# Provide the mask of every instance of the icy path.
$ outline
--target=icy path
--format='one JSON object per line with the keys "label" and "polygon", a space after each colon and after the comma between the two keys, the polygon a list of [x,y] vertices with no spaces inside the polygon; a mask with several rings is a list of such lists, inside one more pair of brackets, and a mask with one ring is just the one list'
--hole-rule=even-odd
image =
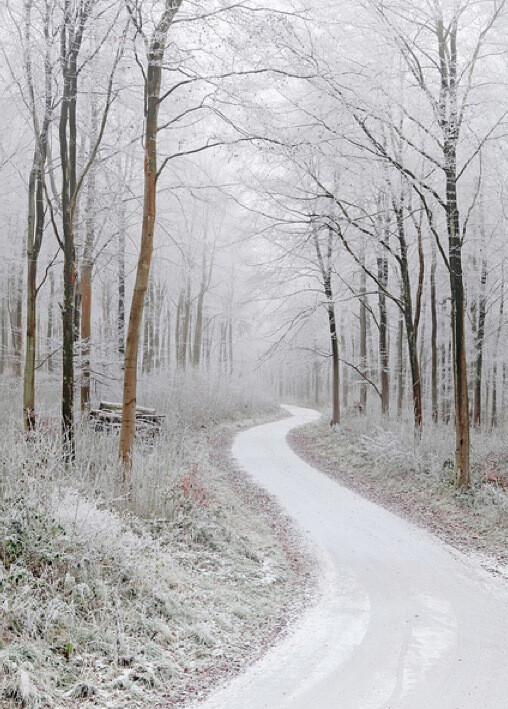
{"label": "icy path", "polygon": [[317,418],[316,411],[286,406],[294,417],[248,430],[237,437],[232,453],[254,480],[276,496],[284,509],[295,519],[321,563],[319,600],[278,645],[242,674],[197,706],[201,709],[505,709],[508,705],[508,593],[505,583],[490,576],[458,552],[436,541],[432,536],[343,487],[303,462],[289,448],[285,440],[288,430]]}

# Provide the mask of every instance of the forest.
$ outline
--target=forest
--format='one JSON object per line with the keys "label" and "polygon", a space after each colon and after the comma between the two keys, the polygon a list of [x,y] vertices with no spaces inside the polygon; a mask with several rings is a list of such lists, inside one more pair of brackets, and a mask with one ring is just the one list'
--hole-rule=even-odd
{"label": "forest", "polygon": [[460,549],[481,555],[483,566],[501,575],[507,558],[508,480],[507,224],[507,4],[500,0],[3,0],[0,4],[0,216],[0,707],[129,707],[182,706],[201,699],[220,680],[237,674],[266,650],[319,591],[314,554],[294,541],[295,523],[262,486],[242,476],[229,450],[237,434],[252,426],[271,423],[304,407],[322,414],[289,433],[288,444],[307,463]]}

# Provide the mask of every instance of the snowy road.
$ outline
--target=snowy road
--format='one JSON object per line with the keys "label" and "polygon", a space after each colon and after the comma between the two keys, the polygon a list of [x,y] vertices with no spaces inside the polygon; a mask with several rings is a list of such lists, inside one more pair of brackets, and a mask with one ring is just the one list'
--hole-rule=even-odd
{"label": "snowy road", "polygon": [[302,461],[289,448],[284,438],[289,430],[318,417],[315,411],[287,406],[293,417],[248,430],[237,437],[232,453],[253,479],[277,497],[282,507],[296,520],[314,553],[321,559],[320,598],[284,639],[244,673],[199,705],[199,709],[506,709],[508,705],[508,595],[506,583],[491,576],[460,553],[438,542],[430,535],[334,482]]}

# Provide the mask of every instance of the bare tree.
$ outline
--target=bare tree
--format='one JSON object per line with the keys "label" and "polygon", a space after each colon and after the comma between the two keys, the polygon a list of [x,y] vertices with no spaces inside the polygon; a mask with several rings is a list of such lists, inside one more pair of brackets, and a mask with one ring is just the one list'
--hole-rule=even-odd
{"label": "bare tree", "polygon": [[[130,312],[125,355],[122,423],[119,448],[119,456],[124,466],[125,480],[129,488],[127,473],[132,463],[132,449],[135,432],[135,419],[137,388],[137,372],[139,333],[146,291],[148,286],[153,246],[156,212],[156,191],[158,171],[157,158],[157,144],[158,118],[161,99],[161,91],[163,64],[169,30],[183,0],[166,0],[163,11],[154,28],[151,37],[145,38],[147,51],[146,56],[146,67],[143,71],[145,88],[144,166],[145,170],[141,243],[135,283]],[[128,10],[135,19],[138,15],[139,8],[129,2]],[[138,21],[134,19],[137,31],[143,31]]]}

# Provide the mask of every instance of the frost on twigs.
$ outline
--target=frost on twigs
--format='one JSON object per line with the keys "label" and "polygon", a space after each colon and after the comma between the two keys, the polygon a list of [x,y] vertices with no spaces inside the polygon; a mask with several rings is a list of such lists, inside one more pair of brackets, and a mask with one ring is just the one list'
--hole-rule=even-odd
{"label": "frost on twigs", "polygon": [[129,508],[119,494],[116,464],[117,435],[95,433],[85,420],[78,426],[76,466],[71,470],[61,466],[57,434],[24,439],[12,425],[10,416],[0,416],[0,681],[0,706],[53,707],[152,707],[163,701],[180,701],[241,662],[258,648],[295,590],[292,571],[278,539],[247,509],[225,474],[209,461],[209,440],[222,422],[253,418],[271,407],[268,401],[254,398],[247,388],[182,380],[173,391],[170,382],[146,382],[143,399],[167,415],[165,430],[155,443],[136,442],[132,500]]}

